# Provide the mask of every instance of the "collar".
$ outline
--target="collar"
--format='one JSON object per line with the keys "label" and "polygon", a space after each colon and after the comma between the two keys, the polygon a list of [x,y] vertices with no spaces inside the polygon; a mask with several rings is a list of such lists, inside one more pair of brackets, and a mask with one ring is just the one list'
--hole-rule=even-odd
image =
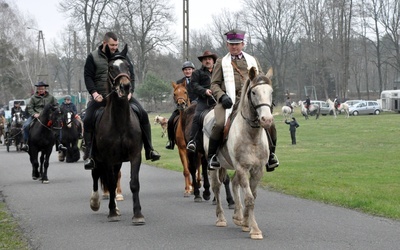
{"label": "collar", "polygon": [[239,60],[243,58],[243,53],[241,52],[240,54],[236,55],[231,55],[231,59],[234,60]]}

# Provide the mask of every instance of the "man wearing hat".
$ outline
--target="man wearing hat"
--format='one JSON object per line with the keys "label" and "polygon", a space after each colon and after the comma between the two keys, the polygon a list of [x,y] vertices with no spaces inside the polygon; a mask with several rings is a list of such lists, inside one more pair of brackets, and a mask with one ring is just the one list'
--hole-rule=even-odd
{"label": "man wearing hat", "polygon": [[[34,118],[38,118],[46,105],[49,103],[58,104],[57,99],[46,90],[49,85],[41,81],[35,84],[36,88],[36,92],[31,96],[30,101],[27,107],[27,112],[29,115],[28,119],[25,122],[23,126],[24,133],[23,134],[24,143],[20,150],[28,152],[29,148],[27,142],[29,135],[29,126],[33,119]],[[65,148],[60,142],[57,150],[66,150],[66,146]]]}
{"label": "man wearing hat", "polygon": [[[215,122],[210,137],[208,152],[208,168],[212,170],[220,168],[220,164],[216,158],[216,154],[221,142],[224,126],[227,118],[232,111],[233,104],[240,99],[240,94],[243,83],[248,77],[248,69],[255,66],[259,73],[261,73],[262,69],[257,59],[254,57],[242,51],[244,45],[245,31],[234,29],[224,34],[226,37],[226,42],[229,53],[216,61],[211,79],[211,90],[213,95],[218,102],[214,109],[215,117]],[[266,132],[270,134],[269,138],[270,151],[269,161],[266,166],[267,171],[272,171],[279,165],[279,161],[275,155],[276,135],[275,125],[273,124],[270,129]]]}
{"label": "man wearing hat", "polygon": [[216,104],[215,99],[213,99],[212,92],[210,88],[211,84],[211,77],[215,61],[218,59],[217,55],[207,50],[202,54],[204,55],[198,57],[202,64],[201,68],[197,70],[192,74],[191,81],[191,85],[193,92],[198,95],[197,103],[190,133],[190,138],[187,147],[191,152],[195,152],[198,141],[199,142],[198,138],[202,135],[201,131],[202,127],[200,117],[203,111],[212,107]]}
{"label": "man wearing hat", "polygon": [[[192,103],[197,100],[197,94],[194,93],[191,84],[191,78],[192,74],[195,69],[195,68],[194,64],[190,61],[185,61],[182,65],[182,71],[184,75],[184,77],[176,81],[176,84],[181,84],[186,83],[188,93],[191,104]],[[174,124],[174,120],[179,114],[179,110],[175,109],[168,120],[167,133],[168,137],[168,141],[165,147],[167,149],[173,150],[174,149],[175,141]]]}

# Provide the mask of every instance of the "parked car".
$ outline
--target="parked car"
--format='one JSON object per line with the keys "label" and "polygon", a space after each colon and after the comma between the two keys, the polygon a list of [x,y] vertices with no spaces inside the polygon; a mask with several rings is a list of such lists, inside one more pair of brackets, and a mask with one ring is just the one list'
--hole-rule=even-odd
{"label": "parked car", "polygon": [[349,105],[349,107],[354,105],[358,103],[364,101],[362,100],[348,100],[343,103],[345,103]]}
{"label": "parked car", "polygon": [[349,111],[350,115],[354,115],[355,116],[363,114],[372,114],[379,115],[382,111],[382,110],[378,102],[374,101],[362,101],[350,107],[349,106]]}
{"label": "parked car", "polygon": [[333,115],[333,111],[330,111],[329,106],[330,105],[326,102],[324,101],[314,100],[310,100],[311,104],[315,104],[320,106],[320,114],[324,116],[325,116],[329,114],[329,115]]}

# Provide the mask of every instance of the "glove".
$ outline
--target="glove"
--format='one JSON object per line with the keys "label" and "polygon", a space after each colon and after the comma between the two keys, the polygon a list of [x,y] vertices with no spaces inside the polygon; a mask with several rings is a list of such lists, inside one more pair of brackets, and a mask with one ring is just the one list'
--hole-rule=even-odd
{"label": "glove", "polygon": [[231,98],[226,94],[225,93],[222,97],[221,95],[220,102],[221,103],[223,108],[226,109],[227,109],[231,108],[233,104]]}

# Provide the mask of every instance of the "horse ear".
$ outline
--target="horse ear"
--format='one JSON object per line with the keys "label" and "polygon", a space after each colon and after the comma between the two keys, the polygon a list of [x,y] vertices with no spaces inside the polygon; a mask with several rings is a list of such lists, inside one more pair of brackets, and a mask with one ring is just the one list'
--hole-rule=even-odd
{"label": "horse ear", "polygon": [[273,68],[272,67],[270,68],[269,69],[266,75],[267,78],[271,79],[273,75]]}
{"label": "horse ear", "polygon": [[123,49],[120,54],[125,57],[126,57],[128,49],[128,47],[126,43]]}
{"label": "horse ear", "polygon": [[252,80],[256,77],[257,71],[258,70],[254,67],[252,67],[251,69],[250,67],[249,74],[248,73],[250,80]]}
{"label": "horse ear", "polygon": [[174,82],[173,83],[172,81],[171,86],[175,89],[177,84]]}

